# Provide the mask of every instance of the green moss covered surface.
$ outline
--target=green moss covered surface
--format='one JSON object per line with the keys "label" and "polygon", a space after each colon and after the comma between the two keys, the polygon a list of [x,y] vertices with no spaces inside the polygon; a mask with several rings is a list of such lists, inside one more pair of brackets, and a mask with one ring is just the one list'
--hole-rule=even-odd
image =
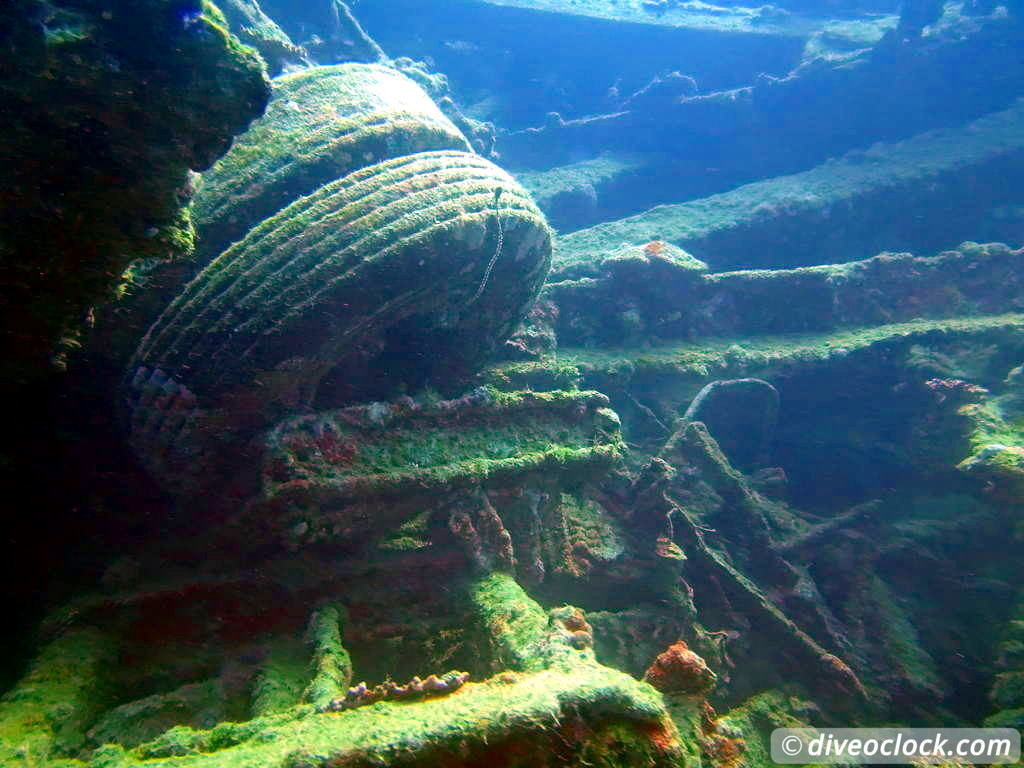
{"label": "green moss covered surface", "polygon": [[553,358],[538,361],[503,363],[489,367],[484,374],[486,383],[502,390],[520,390],[531,389],[540,391],[553,390],[573,390],[579,388],[580,378],[579,369],[570,363]]}
{"label": "green moss covered surface", "polygon": [[547,615],[536,602],[530,599],[512,577],[503,573],[494,573],[473,585],[471,593],[471,600],[484,631],[491,642],[494,661],[499,668],[503,667],[515,670],[525,670],[535,659],[537,646],[545,637],[548,625]]}
{"label": "green moss covered surface", "polygon": [[680,339],[824,332],[845,328],[970,315],[997,314],[1018,308],[1024,253],[1001,244],[962,243],[958,248],[927,257],[887,253],[856,262],[782,270],[745,270],[701,275],[686,260],[665,257],[672,247],[656,241],[632,252],[653,253],[648,258],[622,257],[630,249],[618,249],[599,261],[600,276],[549,282],[542,296],[560,309],[554,322],[560,346],[626,346]]}
{"label": "green moss covered surface", "polygon": [[[1024,603],[1019,603],[1012,612],[1012,617],[1003,630],[996,655],[996,673],[988,696],[995,711],[987,717],[983,724],[987,727],[1008,727],[1020,729],[1024,724],[1024,621],[1021,617],[1024,612]],[[1020,539],[1019,533],[1016,538]]]}
{"label": "green moss covered surface", "polygon": [[[290,768],[294,766],[330,766],[345,758],[353,765],[371,765],[375,759],[390,765],[470,764],[493,744],[511,749],[516,743],[529,742],[531,733],[557,730],[562,720],[574,716],[596,723],[609,720],[657,724],[664,711],[657,693],[625,675],[595,664],[581,664],[571,670],[548,670],[529,675],[468,684],[451,696],[412,704],[384,702],[346,712],[317,714],[309,707],[243,724],[225,723],[209,731],[195,731],[184,726],[173,729],[157,740],[127,752],[123,765],[169,766],[215,766],[219,768]],[[523,766],[536,765],[544,751],[532,748],[518,760],[500,764]],[[633,731],[630,747],[643,746],[642,732]],[[107,757],[103,754],[89,765],[99,767]]]}
{"label": "green moss covered surface", "polygon": [[233,33],[246,44],[256,49],[267,63],[268,70],[271,75],[278,75],[286,63],[297,64],[305,60],[305,51],[300,47],[295,45],[275,21],[264,13],[257,0],[219,0],[220,7],[228,21]]}
{"label": "green moss covered surface", "polygon": [[[510,332],[536,294],[549,266],[550,232],[536,207],[509,176],[482,158],[458,152],[420,154],[375,164],[326,186],[263,222],[206,268],[177,299],[152,329],[136,353],[135,364],[153,365],[178,374],[202,396],[231,391],[289,359],[296,359],[293,378],[308,385],[324,374],[326,361],[341,366],[370,329],[379,332],[411,315],[426,315],[420,327],[442,324],[461,341],[457,349],[465,359],[475,359]],[[495,252],[498,216],[503,228],[503,259],[498,259],[478,305],[466,306],[483,281],[486,266]]]}
{"label": "green moss covered surface", "polygon": [[957,412],[970,424],[969,439],[971,454],[958,465],[960,469],[989,483],[1008,499],[1017,500],[1024,491],[1024,417],[1021,394],[1021,368],[1015,368],[1004,380],[996,394],[962,406]]}
{"label": "green moss covered surface", "polygon": [[825,361],[845,356],[883,344],[910,344],[921,341],[955,336],[983,338],[987,334],[1005,332],[1015,333],[1024,330],[1024,315],[1010,313],[1001,315],[954,318],[943,320],[923,320],[840,330],[832,333],[802,334],[707,340],[700,343],[667,344],[632,350],[600,350],[566,349],[559,354],[559,361],[579,366],[586,382],[591,372],[630,374],[640,371],[653,372],[658,371],[683,373],[703,377],[718,377],[728,371],[743,371],[745,375],[754,375],[754,371]]}
{"label": "green moss covered surface", "polygon": [[195,203],[195,215],[200,235],[200,252],[210,259],[246,233],[248,229],[300,197],[359,168],[399,156],[433,150],[471,150],[465,138],[418,85],[397,70],[378,65],[351,63],[328,67],[317,67],[274,80],[274,97],[265,116],[234,143],[230,152],[202,177]]}
{"label": "green moss covered surface", "polygon": [[[806,722],[796,714],[801,709],[812,711],[813,705],[790,696],[780,691],[770,691],[755,696],[732,709],[715,723],[719,734],[733,734],[737,741],[737,750],[740,757],[739,763],[746,768],[771,768],[777,764],[770,758],[770,733],[777,728],[806,728]],[[727,765],[728,761],[715,761]]]}
{"label": "green moss covered surface", "polygon": [[[964,126],[934,131],[897,142],[854,151],[802,173],[751,183],[730,191],[690,202],[660,205],[640,214],[570,233],[560,238],[553,263],[554,274],[591,274],[601,256],[623,244],[641,244],[658,238],[680,245],[719,269],[758,265],[775,266],[861,259],[898,243],[908,243],[907,222],[920,213],[922,229],[909,238],[910,242],[931,242],[925,229],[942,225],[948,217],[962,217],[982,200],[975,187],[962,183],[967,171],[976,184],[980,177],[991,177],[995,186],[1009,166],[1018,167],[1024,160],[1024,105],[1017,103],[1003,111],[990,114]],[[891,216],[893,205],[900,205],[901,216]]]}
{"label": "green moss covered surface", "polygon": [[596,158],[558,167],[545,171],[526,171],[517,173],[517,178],[531,193],[540,206],[546,210],[562,196],[583,190],[594,189],[614,182],[621,177],[637,170],[642,164],[639,158],[605,153]]}
{"label": "green moss covered surface", "polygon": [[304,694],[304,699],[320,708],[324,707],[332,700],[344,696],[348,686],[352,679],[352,659],[342,643],[341,634],[343,630],[344,610],[334,605],[324,605],[316,611],[309,625],[309,642],[313,649],[312,669],[313,677]]}
{"label": "green moss covered surface", "polygon": [[[142,765],[153,767],[280,768],[387,765],[583,766],[676,765],[681,748],[659,693],[646,684],[596,663],[592,651],[568,646],[559,627],[558,610],[548,615],[508,575],[494,574],[468,585],[472,621],[488,639],[499,675],[485,681],[468,683],[454,693],[415,702],[384,701],[339,712],[319,712],[310,704],[295,704],[244,722],[223,721],[208,730],[180,724],[138,745],[130,742],[138,724],[125,706],[112,711],[125,716],[121,732],[104,732],[108,737],[129,743],[110,744],[75,755],[81,739],[60,742],[68,760],[57,757],[49,724],[25,716],[69,697],[75,705],[75,689],[88,690],[98,680],[84,669],[65,666],[68,654],[80,655],[83,661],[95,656],[94,637],[83,632],[69,635],[70,643],[56,644],[41,656],[36,669],[49,668],[47,678],[33,672],[18,689],[24,693],[5,702],[0,727],[6,739],[23,732],[21,753],[11,753],[10,765],[109,768]],[[319,659],[321,650],[337,651],[338,610],[325,605],[311,622],[309,639]],[[79,729],[96,712],[72,706]],[[26,695],[46,680],[57,686],[44,697]],[[53,673],[62,673],[72,684],[49,679]],[[141,714],[146,700],[131,705]],[[281,666],[279,658],[266,668]]]}
{"label": "green moss covered surface", "polygon": [[0,52],[0,154],[4,155],[5,183],[0,194],[0,277],[5,287],[3,371],[5,381],[20,381],[38,374],[53,356],[73,345],[89,308],[111,298],[130,259],[187,255],[192,246],[192,224],[182,209],[189,196],[189,171],[207,168],[264,107],[270,92],[259,56],[230,36],[221,13],[211,4],[192,0],[115,0],[106,4],[17,0],[0,10],[6,44]]}
{"label": "green moss covered surface", "polygon": [[200,682],[187,684],[167,693],[154,694],[107,711],[88,731],[89,743],[94,745],[115,742],[127,747],[133,747],[157,738],[172,727],[185,726],[201,729],[212,727],[221,722],[241,719],[247,715],[244,698],[227,696],[221,680],[213,679]]}
{"label": "green moss covered surface", "polygon": [[110,703],[107,684],[116,656],[116,643],[109,637],[93,629],[77,629],[66,633],[44,646],[23,679],[0,700],[0,766],[44,766],[52,758],[75,753],[86,745],[86,732],[99,712]]}
{"label": "green moss covered surface", "polygon": [[[445,492],[491,481],[505,482],[534,473],[557,472],[579,475],[615,463],[623,450],[616,416],[605,407],[608,399],[598,393],[575,391],[504,393],[484,391],[475,404],[444,401],[433,407],[396,412],[383,403],[286,421],[270,434],[265,491],[268,499],[295,494],[305,495],[312,485],[323,505],[328,497],[360,497],[432,490]],[[357,418],[380,419],[358,425]]]}
{"label": "green moss covered surface", "polygon": [[309,684],[312,672],[308,658],[301,644],[292,639],[274,643],[269,651],[260,671],[257,676],[251,692],[251,715],[256,718],[288,710],[300,703],[304,692]]}

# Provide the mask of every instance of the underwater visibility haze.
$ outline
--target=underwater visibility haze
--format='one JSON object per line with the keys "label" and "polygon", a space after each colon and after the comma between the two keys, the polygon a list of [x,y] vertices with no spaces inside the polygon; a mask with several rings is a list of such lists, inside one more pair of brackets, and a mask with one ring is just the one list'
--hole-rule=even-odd
{"label": "underwater visibility haze", "polygon": [[8,0],[0,6],[0,388],[4,396],[2,576],[6,591],[0,662],[0,766],[31,768],[584,768],[769,768],[776,727],[1022,727],[1024,719],[1024,2],[1013,0],[423,0]]}

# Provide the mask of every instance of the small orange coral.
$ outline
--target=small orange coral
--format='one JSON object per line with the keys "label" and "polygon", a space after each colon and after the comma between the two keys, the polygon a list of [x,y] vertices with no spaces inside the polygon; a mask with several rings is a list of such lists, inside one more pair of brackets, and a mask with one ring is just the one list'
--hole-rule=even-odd
{"label": "small orange coral", "polygon": [[662,753],[669,753],[679,748],[679,742],[675,733],[663,720],[651,723],[643,724],[638,726],[644,737]]}
{"label": "small orange coral", "polygon": [[592,628],[586,620],[583,611],[577,608],[566,607],[572,609],[563,612],[559,617],[562,621],[566,629],[570,631],[592,631]]}
{"label": "small orange coral", "polygon": [[695,695],[708,693],[714,686],[718,676],[707,666],[703,658],[689,649],[685,642],[679,640],[658,656],[645,673],[644,680],[659,690],[666,693],[679,693]]}
{"label": "small orange coral", "polygon": [[715,768],[735,768],[743,764],[746,748],[746,744],[743,739],[730,737],[718,734],[711,734],[702,742],[702,751],[708,759],[708,763]]}
{"label": "small orange coral", "polygon": [[644,254],[649,257],[662,255],[666,247],[666,242],[659,240],[655,240],[644,245]]}
{"label": "small orange coral", "polygon": [[562,626],[562,636],[566,643],[575,648],[580,650],[591,647],[593,643],[593,631],[591,625],[587,622],[583,610],[570,606],[563,606],[552,611],[552,617]]}

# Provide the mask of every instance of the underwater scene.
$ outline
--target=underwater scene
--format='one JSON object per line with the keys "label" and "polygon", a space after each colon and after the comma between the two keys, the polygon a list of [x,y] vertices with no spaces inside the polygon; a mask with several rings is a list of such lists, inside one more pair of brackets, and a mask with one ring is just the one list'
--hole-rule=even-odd
{"label": "underwater scene", "polygon": [[[0,385],[3,402],[0,665],[0,767],[25,768],[771,768],[779,728],[1000,728],[1018,737],[1024,717],[1024,0],[407,0],[2,0],[0,10]],[[965,766],[993,762],[919,752],[909,762]]]}

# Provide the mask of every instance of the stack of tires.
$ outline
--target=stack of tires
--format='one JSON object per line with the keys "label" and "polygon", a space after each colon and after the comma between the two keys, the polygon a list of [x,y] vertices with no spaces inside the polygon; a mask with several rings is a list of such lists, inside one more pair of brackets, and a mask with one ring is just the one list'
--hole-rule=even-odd
{"label": "stack of tires", "polygon": [[505,171],[470,151],[468,142],[417,85],[401,73],[381,65],[345,64],[312,69],[278,79],[268,112],[201,180],[194,209],[201,257],[209,262],[164,311],[137,348],[127,374],[132,444],[148,468],[168,489],[185,493],[209,487],[255,433],[285,415],[310,407],[338,407],[362,400],[383,398],[428,386],[443,392],[459,388],[521,321],[542,286],[550,264],[552,233],[528,194]]}

